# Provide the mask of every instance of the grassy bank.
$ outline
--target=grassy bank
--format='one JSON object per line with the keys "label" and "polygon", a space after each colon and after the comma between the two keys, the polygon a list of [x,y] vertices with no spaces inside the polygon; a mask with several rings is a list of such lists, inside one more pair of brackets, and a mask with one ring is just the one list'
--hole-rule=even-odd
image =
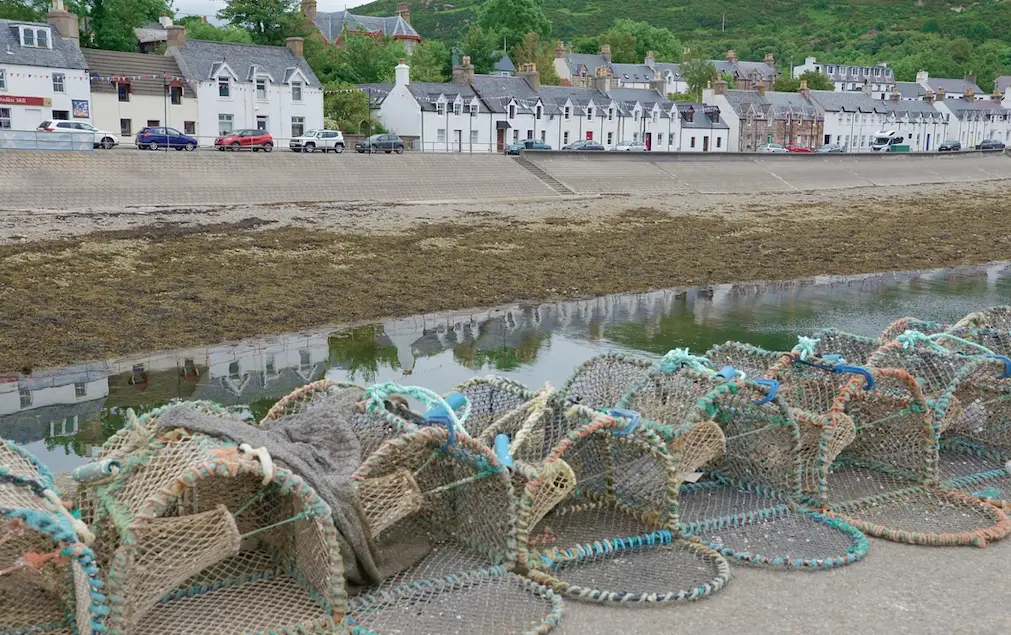
{"label": "grassy bank", "polygon": [[1004,222],[1007,190],[994,189],[975,197],[901,197],[862,203],[859,190],[840,200],[762,208],[728,216],[667,213],[650,207],[579,220],[568,217],[523,221],[479,213],[460,221],[418,224],[397,232],[376,233],[279,226],[255,218],[235,225],[149,227],[55,241],[0,245],[0,290],[5,301],[0,309],[0,371],[27,370],[154,349],[184,347],[321,325],[528,300],[544,300],[737,281],[788,279],[820,274],[848,274],[974,264],[1005,258],[1011,253],[1011,231]]}

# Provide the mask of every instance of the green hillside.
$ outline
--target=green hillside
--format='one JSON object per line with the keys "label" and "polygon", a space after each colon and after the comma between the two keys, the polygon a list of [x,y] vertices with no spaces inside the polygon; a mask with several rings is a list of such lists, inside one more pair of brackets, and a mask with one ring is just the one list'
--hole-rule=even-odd
{"label": "green hillside", "polygon": [[[741,58],[758,59],[772,51],[780,64],[801,63],[806,55],[816,55],[823,61],[866,64],[888,61],[902,80],[912,80],[920,67],[937,76],[958,76],[969,71],[976,74],[983,89],[991,89],[994,75],[1011,73],[1011,0],[950,1],[946,0],[602,0],[542,0],[543,11],[552,24],[552,37],[575,45],[577,49],[592,50],[598,36],[609,29],[621,17],[668,29],[685,45],[709,57],[722,57],[727,48],[736,50]],[[482,0],[456,0],[450,3],[424,0],[410,0],[411,20],[423,37],[457,43],[470,24],[475,23]],[[380,0],[354,10],[370,15],[392,15],[399,0]]]}

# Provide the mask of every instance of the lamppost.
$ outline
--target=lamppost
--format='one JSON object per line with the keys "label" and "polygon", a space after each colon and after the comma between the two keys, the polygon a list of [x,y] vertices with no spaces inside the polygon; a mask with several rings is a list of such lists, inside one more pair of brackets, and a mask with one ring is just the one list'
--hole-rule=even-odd
{"label": "lamppost", "polygon": [[363,130],[363,124],[367,124],[367,128],[364,128],[367,131],[362,139],[368,143],[369,153],[371,156],[373,153],[373,144],[369,140],[370,134],[367,132],[371,130],[371,118],[367,118],[359,121],[359,133]]}

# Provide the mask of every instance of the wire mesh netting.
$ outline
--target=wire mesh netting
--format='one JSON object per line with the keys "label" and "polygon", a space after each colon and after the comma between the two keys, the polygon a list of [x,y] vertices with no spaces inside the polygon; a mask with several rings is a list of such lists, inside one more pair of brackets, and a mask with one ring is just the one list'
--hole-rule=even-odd
{"label": "wire mesh netting", "polygon": [[516,381],[504,377],[489,376],[470,379],[453,389],[470,401],[471,409],[465,423],[466,432],[475,438],[483,437],[486,430],[504,416],[515,412],[520,406],[534,397],[535,393]]}
{"label": "wire mesh netting", "polygon": [[856,562],[866,555],[868,548],[866,537],[858,530],[840,520],[826,517],[773,495],[750,490],[716,479],[704,482],[683,485],[680,494],[681,523],[685,533],[705,542],[725,556],[745,564],[797,569],[824,569]]}
{"label": "wire mesh netting", "polygon": [[967,327],[983,329],[990,329],[998,331],[1007,332],[1011,331],[1011,306],[995,306],[978,312],[970,313],[954,324],[954,328]]}
{"label": "wire mesh netting", "polygon": [[[521,563],[530,568],[528,575],[569,597],[595,602],[652,603],[700,599],[722,588],[729,576],[728,564],[714,549],[682,539],[677,520],[677,467],[662,440],[649,429],[632,427],[628,420],[602,416],[577,405],[570,410],[567,416],[586,422],[563,438],[542,462],[540,468],[527,471],[530,477],[521,496],[518,524]],[[545,474],[561,461],[570,467],[576,486],[547,513],[537,503],[544,491],[555,483]],[[525,472],[522,463],[516,472]]]}
{"label": "wire mesh netting", "polygon": [[938,469],[942,487],[964,493],[999,506],[1006,512],[1011,510],[1011,457],[984,446],[971,444],[959,440],[943,439],[940,446]]}
{"label": "wire mesh netting", "polygon": [[52,474],[26,451],[0,438],[0,633],[20,634],[45,632],[61,635],[87,635],[105,631],[106,599],[103,595],[93,552],[83,541],[91,537],[79,535],[80,526],[73,521],[54,487]]}
{"label": "wire mesh netting", "polygon": [[847,363],[859,365],[866,364],[871,354],[879,348],[885,342],[881,339],[871,338],[850,333],[827,327],[816,332],[810,337],[817,342],[811,353],[820,357],[827,355],[838,355]]}
{"label": "wire mesh netting", "polygon": [[613,408],[625,394],[636,386],[656,363],[640,357],[619,353],[610,353],[597,356],[580,365],[561,388],[560,393],[567,401],[592,408]]}
{"label": "wire mesh netting", "polygon": [[508,472],[488,448],[463,435],[451,441],[448,429],[441,427],[430,427],[406,433],[387,442],[362,465],[354,476],[367,517],[384,581],[377,587],[358,589],[350,604],[350,615],[360,627],[383,633],[534,633],[547,631],[560,619],[561,601],[550,590],[510,573],[516,562],[516,500]]}
{"label": "wire mesh netting", "polygon": [[[112,480],[81,488],[82,516],[94,529],[110,604],[109,627],[110,633],[165,634],[215,634],[292,629],[308,633],[345,633],[343,621],[347,602],[340,553],[329,507],[302,478],[275,464],[269,472],[256,455],[243,452],[236,444],[179,429],[156,435],[156,419],[164,413],[156,410],[131,424],[132,430],[112,439],[103,452],[117,457],[122,467]],[[187,406],[218,414],[218,409],[197,404]],[[235,426],[249,425],[233,419]]]}

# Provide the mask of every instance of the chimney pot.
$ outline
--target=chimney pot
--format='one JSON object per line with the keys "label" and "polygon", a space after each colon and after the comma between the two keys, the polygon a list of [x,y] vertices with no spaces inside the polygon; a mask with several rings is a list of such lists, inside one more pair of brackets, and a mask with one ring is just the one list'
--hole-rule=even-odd
{"label": "chimney pot", "polygon": [[297,56],[297,57],[302,58],[304,57],[304,39],[301,37],[288,37],[285,41],[285,46]]}
{"label": "chimney pot", "polygon": [[757,92],[758,92],[760,96],[764,97],[766,92],[766,87],[765,85],[760,83],[756,86]]}
{"label": "chimney pot", "polygon": [[406,23],[410,24],[410,9],[409,4],[405,2],[400,2],[397,7],[397,13]]}
{"label": "chimney pot", "polygon": [[728,95],[728,82],[722,79],[718,79],[715,83],[714,88],[714,93],[717,95]]}
{"label": "chimney pot", "polygon": [[771,52],[767,53],[766,53],[764,58],[764,62],[769,65],[774,65],[774,54]]}
{"label": "chimney pot", "polygon": [[63,38],[68,39],[79,45],[80,30],[79,25],[78,16],[66,10],[63,0],[53,0],[52,8],[47,15],[47,20],[49,24],[55,27],[58,32]]}
{"label": "chimney pot", "polygon": [[735,50],[731,49],[727,51],[725,58],[728,61],[732,63],[737,63],[738,60],[737,55]]}
{"label": "chimney pot", "polygon": [[395,85],[410,85],[410,71],[405,59],[403,58],[399,58],[399,62],[395,69]]}
{"label": "chimney pot", "polygon": [[470,85],[474,77],[474,69],[469,55],[462,56],[461,65],[454,65],[452,75],[452,83],[459,85]]}
{"label": "chimney pot", "polygon": [[303,15],[304,15],[311,20],[315,18],[317,14],[317,0],[301,0],[301,8]]}
{"label": "chimney pot", "polygon": [[600,49],[600,53],[609,63],[611,58],[611,48],[609,44],[605,43],[606,44],[601,44]]}
{"label": "chimney pot", "polygon": [[166,28],[167,36],[167,43],[169,46],[173,46],[181,48],[185,45],[186,37],[185,27],[180,25],[171,25]]}

